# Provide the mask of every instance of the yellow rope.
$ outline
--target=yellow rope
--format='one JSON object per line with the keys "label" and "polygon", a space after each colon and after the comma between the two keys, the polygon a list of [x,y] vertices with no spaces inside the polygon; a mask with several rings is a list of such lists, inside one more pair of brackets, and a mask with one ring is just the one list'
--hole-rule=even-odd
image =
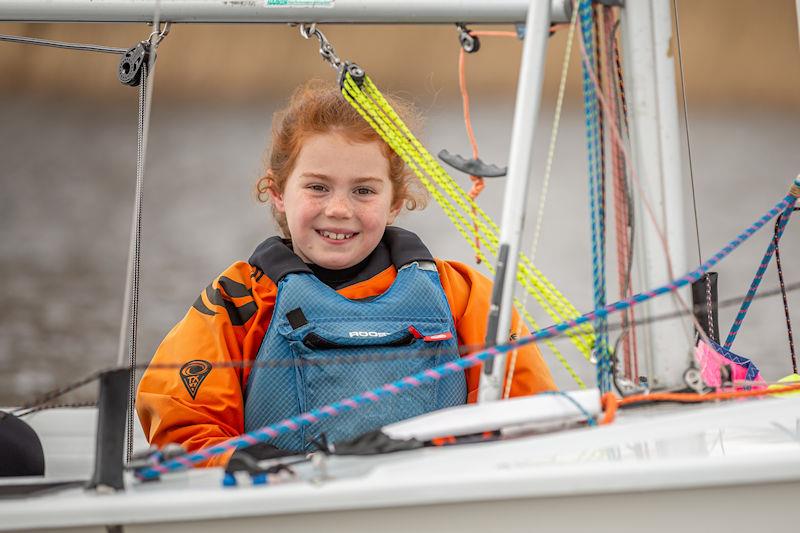
{"label": "yellow rope", "polygon": [[[409,154],[421,156],[422,165],[428,173],[463,210],[467,212],[473,222],[480,230],[478,238],[489,250],[492,255],[496,256],[499,245],[499,229],[494,222],[455,181],[419,142],[397,115],[369,78],[365,78],[363,89],[380,108],[392,121],[412,144],[417,154],[405,147]],[[521,263],[518,270],[517,279],[522,283],[522,277],[528,277],[531,282],[526,288],[537,300],[543,308],[554,321],[563,321],[572,319],[581,315],[576,309],[533,264],[524,254],[520,254]],[[580,332],[569,332],[569,336],[584,355],[586,359],[590,359],[594,343],[592,325],[586,324],[579,328]],[[549,305],[544,305],[532,290],[536,289]],[[490,229],[479,219],[475,219],[473,212],[478,213],[484,221],[488,222]],[[361,92],[351,79],[350,91]],[[488,244],[482,235],[489,239]],[[426,184],[429,192],[432,188]],[[369,106],[364,107],[369,110]]]}
{"label": "yellow rope", "polygon": [[[379,114],[374,112],[371,100],[366,98],[351,79],[346,80],[344,95],[347,99],[370,124],[392,147],[418,176],[423,184],[440,204],[457,229],[479,255],[485,260],[485,257],[472,240],[468,229],[469,225],[462,215],[441,194],[420,171],[420,166],[424,166],[431,176],[432,166],[440,166],[434,160],[431,166],[432,158],[424,159],[410,157],[416,155],[405,140],[400,137],[395,129],[391,128],[385,119]],[[485,239],[481,239],[490,251],[496,254],[496,236],[491,235],[495,238],[487,244]],[[530,290],[529,278],[520,276],[522,283]],[[369,115],[368,109],[373,111],[373,116]],[[545,309],[548,308],[538,299]],[[487,262],[487,266],[491,264]]]}
{"label": "yellow rope", "polygon": [[[497,225],[466,193],[416,139],[369,79],[365,78],[363,87],[359,88],[348,74],[345,78],[342,91],[345,98],[402,159],[417,176],[457,229],[484,263],[493,275],[494,268],[474,239],[473,227],[479,228],[478,239],[492,255],[496,255],[499,244]],[[522,253],[517,278],[522,285],[555,321],[568,320],[580,315],[569,302]],[[594,341],[591,326],[579,333],[574,333],[569,337],[588,360]],[[545,343],[581,388],[587,387],[552,342],[546,339]],[[533,329],[538,329],[536,321],[515,297],[515,305]],[[450,198],[469,215],[470,221],[451,203]],[[431,179],[445,191],[447,197],[432,183]]]}

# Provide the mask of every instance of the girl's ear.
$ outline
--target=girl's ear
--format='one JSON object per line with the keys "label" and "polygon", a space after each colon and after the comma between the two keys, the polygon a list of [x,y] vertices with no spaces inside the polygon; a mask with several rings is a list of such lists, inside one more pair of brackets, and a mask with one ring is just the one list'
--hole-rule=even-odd
{"label": "girl's ear", "polygon": [[278,191],[275,185],[275,181],[274,181],[272,172],[270,169],[267,173],[268,182],[267,191],[269,195],[272,204],[276,210],[280,213],[285,213],[285,207],[283,199],[283,194]]}
{"label": "girl's ear", "polygon": [[399,199],[390,209],[388,218],[387,219],[387,225],[391,225],[399,214],[403,206],[403,200]]}

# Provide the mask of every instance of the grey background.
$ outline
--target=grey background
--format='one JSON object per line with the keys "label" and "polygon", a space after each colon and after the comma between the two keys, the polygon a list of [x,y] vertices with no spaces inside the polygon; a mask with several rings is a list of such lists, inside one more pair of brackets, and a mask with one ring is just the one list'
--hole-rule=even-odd
{"label": "grey background", "polygon": [[[21,99],[1,102],[0,150],[3,195],[0,205],[0,299],[0,404],[22,403],[37,393],[65,383],[115,362],[135,179],[135,100],[106,110],[86,105],[58,105]],[[267,139],[271,105],[195,109],[161,105],[155,100],[145,183],[139,360],[147,361],[166,332],[180,319],[206,284],[234,260],[246,260],[253,248],[273,231],[267,208],[254,200],[251,188],[261,169],[261,158]],[[691,127],[702,252],[707,257],[782,197],[800,162],[796,146],[799,117],[757,109],[732,109],[695,114]],[[536,264],[582,311],[591,308],[591,277],[582,118],[573,101],[564,117]],[[777,378],[790,372],[783,312],[778,296],[754,303],[735,348],[756,360],[768,378]],[[425,211],[403,215],[397,224],[418,232],[437,256],[471,262],[473,255],[434,202]],[[474,109],[480,147],[487,160],[505,163],[512,106],[508,103]],[[768,241],[769,233],[761,232],[720,266],[722,298],[743,294]],[[425,141],[435,150],[444,147],[468,154],[458,108],[442,105],[428,111]],[[789,226],[782,247],[787,282],[799,281],[797,266],[800,253],[795,227]],[[498,221],[501,214],[502,182],[490,182],[480,201]],[[558,342],[585,380],[595,372],[567,342]],[[547,352],[548,361],[561,386],[572,387],[571,380]],[[736,309],[722,309],[720,322],[726,331]],[[610,299],[614,295],[613,251],[609,251]],[[771,266],[763,286],[768,289],[778,284]],[[542,111],[541,131],[547,133],[552,112]],[[795,318],[800,312],[796,294],[788,295]],[[533,181],[531,197],[538,195],[541,170]],[[543,325],[550,323],[542,312],[533,313]],[[692,240],[688,256],[694,261],[697,255]],[[538,152],[537,168],[543,167],[543,149]],[[72,398],[90,397],[90,388]],[[528,216],[529,226],[536,217],[533,207]],[[691,216],[686,223],[693,232]]]}
{"label": "grey background", "polygon": [[[116,57],[0,43],[0,194],[0,405],[18,404],[115,362],[135,183],[136,91],[115,82]],[[332,72],[318,60],[314,47],[296,35],[296,29],[274,26],[184,25],[176,27],[160,50],[145,178],[139,359],[144,363],[210,280],[235,260],[246,260],[255,246],[273,232],[268,208],[256,202],[252,193],[268,140],[271,114],[287,97],[292,87],[311,77],[330,79]],[[737,1],[700,0],[679,2],[701,251],[704,259],[773,205],[800,171],[797,33],[793,1]],[[334,27],[327,32],[342,56],[358,58],[381,87],[414,101],[425,118],[421,137],[433,153],[442,148],[469,154],[455,78],[456,42],[452,27]],[[585,150],[578,56],[574,51],[552,181],[536,263],[582,312],[591,308],[591,274]],[[506,165],[520,43],[486,40],[480,54],[469,58],[468,71],[474,124],[483,158]],[[780,297],[755,301],[734,349],[756,360],[769,380],[791,371]],[[140,25],[4,24],[0,32],[127,47],[150,31]],[[534,221],[566,32],[559,32],[550,41],[527,221]],[[437,256],[472,263],[472,253],[434,202],[425,211],[403,215],[397,224],[418,232]],[[719,267],[721,299],[744,294],[772,231],[759,233]],[[793,221],[781,244],[788,283],[800,281],[800,241]],[[503,181],[490,181],[479,202],[500,221]],[[594,371],[565,340],[557,343],[586,381],[593,382]],[[688,258],[697,263],[691,197],[687,195]],[[548,352],[544,352],[559,385],[575,386]],[[608,255],[609,300],[616,296],[612,235]],[[727,332],[736,310],[721,309],[721,328]],[[797,292],[788,297],[796,326],[800,308]],[[764,279],[765,290],[778,284],[773,265]],[[69,396],[68,400],[92,398],[91,387]],[[543,326],[551,322],[543,312],[533,311]],[[683,183],[690,191],[688,170]],[[466,177],[455,175],[468,188]]]}

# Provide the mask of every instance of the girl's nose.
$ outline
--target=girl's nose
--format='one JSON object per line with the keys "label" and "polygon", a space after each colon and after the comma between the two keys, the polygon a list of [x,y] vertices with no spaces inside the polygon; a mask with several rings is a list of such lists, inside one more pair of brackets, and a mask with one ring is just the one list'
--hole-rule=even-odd
{"label": "girl's nose", "polygon": [[343,195],[333,195],[328,203],[327,203],[325,211],[326,216],[333,218],[350,218],[352,215],[352,208],[349,199]]}

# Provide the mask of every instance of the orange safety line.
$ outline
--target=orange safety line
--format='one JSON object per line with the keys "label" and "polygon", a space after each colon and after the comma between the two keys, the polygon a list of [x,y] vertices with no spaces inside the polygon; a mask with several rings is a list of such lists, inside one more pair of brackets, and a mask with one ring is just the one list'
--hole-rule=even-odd
{"label": "orange safety line", "polygon": [[800,391],[800,383],[777,386],[773,385],[767,388],[745,391],[733,391],[704,394],[690,393],[655,393],[634,395],[622,398],[618,398],[613,392],[607,392],[601,398],[601,407],[605,413],[599,425],[605,425],[614,421],[618,408],[633,405],[640,403],[662,402],[699,403],[705,402],[775,395],[789,392]]}
{"label": "orange safety line", "polygon": [[606,392],[601,398],[601,406],[604,412],[604,415],[598,424],[602,425],[609,424],[614,421],[619,403],[619,401],[613,392]]}
{"label": "orange safety line", "polygon": [[667,402],[698,403],[702,402],[764,396],[800,390],[800,383],[781,386],[773,386],[769,388],[745,391],[738,391],[718,392],[706,394],[688,393],[656,393],[635,395],[620,399],[618,403],[620,407],[645,402],[656,402],[663,401]]}

